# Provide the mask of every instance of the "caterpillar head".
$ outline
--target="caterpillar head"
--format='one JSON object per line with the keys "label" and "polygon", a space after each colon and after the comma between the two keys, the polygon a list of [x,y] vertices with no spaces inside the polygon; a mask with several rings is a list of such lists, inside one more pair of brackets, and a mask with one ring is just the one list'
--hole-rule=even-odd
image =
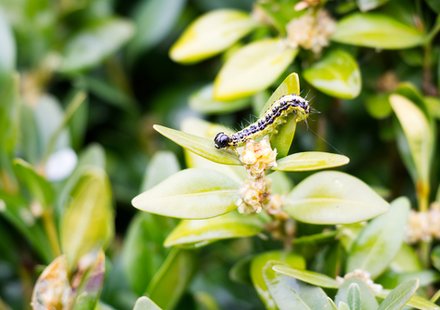
{"label": "caterpillar head", "polygon": [[228,135],[223,132],[221,132],[217,134],[214,139],[215,146],[217,149],[224,148],[230,145],[231,139]]}

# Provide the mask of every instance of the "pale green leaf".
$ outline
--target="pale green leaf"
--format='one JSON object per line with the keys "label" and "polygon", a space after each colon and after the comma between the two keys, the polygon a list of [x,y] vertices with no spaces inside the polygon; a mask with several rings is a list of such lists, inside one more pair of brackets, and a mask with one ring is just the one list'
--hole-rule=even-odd
{"label": "pale green leaf", "polygon": [[188,285],[196,269],[196,257],[194,252],[185,250],[174,249],[170,253],[152,280],[147,290],[148,296],[160,307],[164,309],[170,309],[174,308]]}
{"label": "pale green leaf", "polygon": [[340,49],[332,51],[319,61],[315,63],[304,71],[304,79],[312,85],[322,92],[331,96],[346,99],[351,99],[357,97],[361,90],[361,76],[358,64],[354,58],[348,53]]}
{"label": "pale green leaf", "polygon": [[372,278],[376,277],[384,271],[397,254],[402,244],[404,238],[406,225],[410,206],[409,200],[403,197],[392,202],[390,207],[386,213],[378,217],[369,223],[361,232],[352,246],[347,262],[347,271],[352,271],[356,269],[361,269],[369,272]]}
{"label": "pale green leaf", "polygon": [[241,164],[236,154],[222,149],[216,149],[214,145],[214,141],[209,139],[187,133],[162,126],[158,125],[154,125],[153,128],[160,133],[171,140],[178,144],[184,148],[189,150],[199,155],[217,163],[232,165],[239,165]]}
{"label": "pale green leaf", "polygon": [[[378,304],[373,293],[372,289],[366,284],[364,280],[354,277],[353,278],[345,279],[343,283],[340,286],[337,293],[335,297],[335,303],[339,304],[339,303],[343,302],[348,304],[348,305],[352,306],[353,297],[350,292],[353,285],[357,286],[357,293],[359,293],[360,307],[356,308],[363,310],[377,310]],[[352,309],[350,306],[350,310]]]}
{"label": "pale green leaf", "polygon": [[8,22],[5,14],[0,9],[0,40],[1,44],[0,53],[0,78],[4,76],[4,75],[13,71],[16,65],[16,46],[12,30]]}
{"label": "pale green leaf", "polygon": [[140,296],[142,297],[138,298],[133,308],[133,310],[161,310],[161,308],[149,298],[145,296]]}
{"label": "pale green leaf", "polygon": [[285,202],[285,210],[289,215],[298,220],[303,222],[317,224],[342,224],[353,223],[370,219],[383,213],[388,209],[388,203],[385,201],[367,185],[360,180],[350,175],[341,172],[331,171],[324,171],[312,175],[304,180],[296,186],[288,196]]}
{"label": "pale green leaf", "polygon": [[397,94],[390,95],[390,103],[401,125],[410,149],[412,158],[415,165],[418,176],[418,179],[425,183],[429,183],[430,166],[433,149],[434,141],[433,133],[430,127],[429,121],[420,108],[407,98]]}
{"label": "pale green leaf", "polygon": [[240,49],[232,55],[222,67],[214,82],[214,98],[218,100],[231,100],[248,96],[254,94],[271,86],[278,77],[284,72],[287,67],[293,60],[297,53],[297,50],[291,49],[281,39],[264,39],[247,45]]}
{"label": "pale green leaf", "polygon": [[146,1],[139,1],[133,12],[133,19],[136,27],[136,31],[128,47],[128,53],[131,58],[135,57],[140,54],[140,53],[153,47],[166,37],[170,31],[177,22],[184,6],[186,0],[150,0]]}
{"label": "pale green leaf", "polygon": [[326,275],[311,271],[295,269],[287,266],[281,265],[273,265],[273,270],[277,272],[294,278],[312,285],[318,286],[326,288],[338,288],[339,284],[336,280],[327,276]]}
{"label": "pale green leaf", "polygon": [[[188,167],[193,168],[203,168],[218,171],[230,177],[238,182],[242,182],[248,175],[243,166],[241,165],[227,165],[218,163],[207,159],[185,149],[184,148],[185,159]],[[183,132],[209,139],[212,142],[214,138],[219,132],[224,132],[231,135],[233,131],[226,127],[215,124],[196,118],[187,118],[182,123],[181,127]]]}
{"label": "pale green leaf", "polygon": [[209,84],[202,88],[196,92],[190,97],[189,102],[190,107],[194,110],[205,114],[216,113],[225,113],[234,112],[243,109],[251,104],[250,98],[246,98],[229,101],[225,101],[215,100],[213,97],[213,85]]}
{"label": "pale green leaf", "polygon": [[358,0],[356,1],[359,8],[361,12],[369,11],[381,6],[390,0]]}
{"label": "pale green leaf", "polygon": [[359,285],[355,283],[351,283],[348,289],[347,298],[347,303],[349,306],[350,310],[361,310],[361,305],[360,290]]}
{"label": "pale green leaf", "polygon": [[[430,310],[440,310],[440,306],[436,305],[436,304],[422,297],[415,295],[413,295],[406,303],[407,306],[423,310],[429,309]],[[381,292],[377,294],[377,297],[384,299],[390,294],[390,290],[382,290]]]}
{"label": "pale green leaf", "polygon": [[343,155],[329,153],[323,152],[302,152],[300,153],[296,153],[283,158],[277,161],[277,166],[273,167],[272,170],[291,171],[306,171],[322,169],[335,167],[344,165],[349,162],[349,158]]}
{"label": "pale green leaf", "polygon": [[232,212],[212,218],[199,220],[183,220],[178,225],[165,240],[165,247],[180,245],[199,247],[216,241],[224,239],[248,237],[256,235],[262,231],[264,223],[259,217],[250,215],[244,215]]}
{"label": "pale green leaf", "polygon": [[308,285],[291,277],[290,277],[274,272],[272,268],[275,264],[279,264],[279,262],[273,261],[268,261],[263,268],[263,277],[271,297],[276,305],[276,309],[298,309],[311,310],[315,309],[326,310],[331,310],[332,308],[325,293],[321,288]]}
{"label": "pale green leaf", "polygon": [[332,37],[332,40],[337,42],[380,49],[402,49],[417,46],[422,44],[424,40],[424,34],[415,28],[402,23],[386,15],[377,13],[355,13],[342,19],[338,24],[335,32]]}
{"label": "pale green leaf", "polygon": [[250,273],[253,284],[260,298],[268,309],[275,309],[277,304],[270,292],[266,280],[270,281],[270,279],[276,278],[276,273],[272,270],[272,266],[271,262],[275,261],[279,264],[285,263],[286,265],[300,269],[305,269],[305,262],[304,258],[296,254],[290,254],[280,251],[272,251],[260,254],[252,259]]}
{"label": "pale green leaf", "polygon": [[110,18],[98,21],[83,29],[69,41],[64,51],[64,58],[60,70],[64,72],[69,72],[76,71],[95,66],[108,56],[112,54],[130,39],[134,32],[132,24],[127,20],[115,18]]}
{"label": "pale green leaf", "polygon": [[419,280],[409,280],[411,281],[404,282],[391,291],[388,295],[379,306],[378,310],[398,310],[402,308],[410,299],[415,293],[419,285]]}
{"label": "pale green leaf", "polygon": [[180,170],[180,166],[175,154],[171,152],[167,151],[157,151],[151,159],[146,170],[144,174],[144,178],[141,187],[141,192],[151,188],[155,185],[161,182],[172,175],[176,173]]}
{"label": "pale green leaf", "polygon": [[170,51],[170,57],[175,61],[183,63],[191,63],[199,61],[219,53],[227,48],[251,31],[256,25],[255,21],[246,13],[240,11],[229,9],[222,9],[209,12],[195,20],[184,32],[178,40],[172,47]]}
{"label": "pale green leaf", "polygon": [[238,190],[239,184],[228,177],[218,172],[205,169],[198,169],[194,168],[180,171],[149,190],[135,197],[132,201],[133,206],[143,211],[173,217],[189,219],[200,219],[214,217],[236,209],[235,203],[238,198]]}
{"label": "pale green leaf", "polygon": [[85,171],[78,180],[70,193],[71,198],[61,220],[61,241],[63,254],[66,254],[70,267],[74,266],[80,257],[91,251],[106,246],[113,236],[114,224],[111,189],[108,179],[104,171],[96,168],[92,168]]}

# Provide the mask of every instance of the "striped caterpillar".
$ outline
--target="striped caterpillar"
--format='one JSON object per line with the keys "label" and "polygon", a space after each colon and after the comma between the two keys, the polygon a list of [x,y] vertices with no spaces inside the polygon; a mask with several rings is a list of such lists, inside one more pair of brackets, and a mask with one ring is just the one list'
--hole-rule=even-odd
{"label": "striped caterpillar", "polygon": [[250,139],[254,139],[265,135],[273,131],[276,127],[285,122],[285,118],[291,113],[295,113],[297,122],[306,119],[310,112],[309,102],[305,99],[297,95],[284,95],[271,106],[260,119],[241,130],[229,136],[223,132],[218,133],[215,137],[214,140],[215,147],[219,149],[234,146],[238,146]]}

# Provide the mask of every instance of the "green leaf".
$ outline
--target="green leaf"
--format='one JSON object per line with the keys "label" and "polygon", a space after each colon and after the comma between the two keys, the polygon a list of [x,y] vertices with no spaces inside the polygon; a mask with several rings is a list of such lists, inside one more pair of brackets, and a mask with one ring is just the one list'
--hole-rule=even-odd
{"label": "green leaf", "polygon": [[433,118],[440,120],[440,99],[435,97],[425,97],[424,99],[428,108],[429,111]]}
{"label": "green leaf", "polygon": [[410,149],[413,161],[415,165],[419,180],[428,185],[430,171],[431,157],[433,153],[434,139],[433,133],[431,129],[429,121],[420,108],[407,98],[397,94],[390,95],[390,103],[401,125]]}
{"label": "green leaf", "polygon": [[180,170],[180,166],[175,154],[171,152],[167,151],[157,151],[151,159],[147,168],[144,174],[144,178],[141,187],[141,192],[151,188],[155,185],[163,181],[167,178],[176,173]]}
{"label": "green leaf", "polygon": [[69,266],[73,267],[82,256],[91,251],[106,246],[113,236],[114,224],[111,191],[108,179],[104,171],[100,169],[95,168],[86,170],[78,180],[70,194],[71,198],[61,220],[61,241],[63,253],[67,256]]}
{"label": "green leaf", "polygon": [[235,203],[238,198],[238,190],[239,184],[221,173],[205,169],[194,169],[183,170],[165,180],[151,189],[135,197],[132,201],[133,206],[144,211],[161,215],[189,219],[200,219],[214,217],[236,209]]}
{"label": "green leaf", "polygon": [[98,21],[83,29],[67,43],[64,53],[64,58],[60,70],[63,72],[71,72],[80,70],[95,66],[117,50],[131,38],[134,32],[132,24],[127,20],[116,18],[110,18]]}
{"label": "green leaf", "polygon": [[222,149],[220,150],[215,148],[213,140],[209,140],[205,138],[169,128],[162,126],[158,125],[154,125],[153,128],[160,133],[184,148],[189,150],[201,156],[217,163],[232,165],[241,165],[241,164],[236,154]]}
{"label": "green leaf", "polygon": [[348,53],[339,49],[330,52],[322,59],[304,71],[304,79],[312,85],[325,94],[336,97],[346,99],[351,99],[357,97],[361,90],[361,74],[356,60]]}
{"label": "green leaf", "polygon": [[121,262],[122,268],[129,285],[136,294],[140,295],[144,293],[148,286],[152,278],[164,260],[168,251],[161,246],[167,234],[172,228],[174,223],[170,218],[160,217],[146,213],[138,213],[130,223],[123,245],[121,257]]}
{"label": "green leaf", "polygon": [[[439,310],[440,306],[439,306],[434,303],[419,296],[415,295],[414,294],[406,303],[407,306],[423,310],[427,309],[432,310]],[[390,291],[386,290],[382,290],[378,295],[377,293],[377,297],[384,299],[390,294]]]}
{"label": "green leaf", "polygon": [[280,251],[272,251],[260,254],[252,259],[250,273],[253,284],[262,301],[263,301],[267,309],[276,309],[276,302],[271,295],[266,280],[276,278],[276,273],[272,270],[272,266],[271,262],[275,261],[279,264],[284,263],[289,266],[301,269],[305,269],[305,262],[304,258],[296,254],[290,254]]}
{"label": "green leaf", "polygon": [[283,265],[276,265],[272,267],[274,271],[299,280],[310,284],[316,286],[327,288],[338,288],[339,284],[336,280],[325,275],[316,272],[291,268]]}
{"label": "green leaf", "polygon": [[440,271],[440,246],[435,246],[431,253],[431,259],[433,267]]}
{"label": "green leaf", "polygon": [[[242,165],[230,165],[220,164],[207,159],[185,149],[184,149],[187,166],[191,168],[203,168],[217,171],[228,176],[241,183],[248,175],[245,169]],[[233,131],[226,127],[195,118],[188,118],[183,121],[181,126],[183,131],[187,133],[209,139],[212,142],[217,133],[224,132],[231,135]]]}
{"label": "green leaf", "polygon": [[241,48],[228,59],[221,69],[214,82],[214,98],[217,100],[232,100],[252,95],[267,88],[272,85],[277,78],[285,71],[287,67],[293,60],[298,51],[288,47],[279,39],[265,39],[248,44]]}
{"label": "green leaf", "polygon": [[133,310],[161,310],[161,308],[149,298],[145,296],[142,296],[138,298],[133,308]]}
{"label": "green leaf", "polygon": [[190,107],[194,110],[205,114],[218,113],[228,113],[237,111],[249,106],[251,104],[251,100],[248,98],[239,99],[230,101],[225,101],[215,100],[213,97],[213,85],[209,84],[202,88],[196,92],[190,97],[189,102]]}
{"label": "green leaf", "polygon": [[332,37],[332,40],[337,42],[380,49],[402,49],[417,46],[422,44],[424,40],[424,34],[419,31],[415,28],[402,23],[383,14],[377,13],[354,13],[342,19],[338,24],[335,32]]}
{"label": "green leaf", "polygon": [[[0,147],[2,151],[0,154],[0,158],[5,158],[1,160],[7,162],[5,155],[9,158],[8,160],[14,156],[15,145],[17,144],[19,129],[20,104],[19,103],[19,78],[18,74],[14,73],[2,79],[0,90]],[[21,136],[20,138],[23,139],[24,132],[20,132]]]}
{"label": "green leaf", "polygon": [[195,20],[184,32],[178,40],[172,47],[170,51],[170,56],[174,61],[184,63],[193,63],[208,58],[221,52],[233,44],[252,30],[256,25],[255,21],[246,13],[240,11],[229,9],[222,9],[209,12]]}
{"label": "green leaf", "polygon": [[288,196],[285,202],[285,210],[289,215],[298,220],[303,222],[317,224],[341,224],[354,223],[370,219],[383,213],[388,209],[388,203],[363,182],[354,177],[344,173],[333,171],[324,171],[312,175],[304,180],[296,186]]}
{"label": "green leaf", "polygon": [[128,53],[131,58],[138,56],[140,53],[153,47],[165,38],[177,21],[186,1],[184,0],[148,0],[148,1],[140,1],[134,10],[133,19],[136,27],[136,31],[128,47]]}
{"label": "green leaf", "polygon": [[329,153],[323,152],[303,152],[299,153],[296,153],[283,158],[277,161],[277,166],[273,167],[272,170],[291,171],[308,171],[329,168],[345,165],[349,162],[349,158],[343,155]]}
{"label": "green leaf", "polygon": [[[350,305],[350,299],[353,299],[350,295],[351,288],[356,285],[358,289],[360,304],[360,309],[365,310],[377,310],[378,304],[374,296],[373,292],[370,288],[364,281],[363,279],[355,278],[351,278],[349,279],[345,279],[338,291],[335,297],[335,303],[338,304],[342,302],[346,303]],[[350,306],[350,310],[352,309]]]}
{"label": "green leaf", "polygon": [[223,239],[250,237],[256,235],[262,231],[264,222],[258,216],[244,215],[238,214],[234,212],[232,212],[212,218],[200,220],[183,220],[170,234],[165,241],[165,247],[180,245],[199,247]]}
{"label": "green leaf", "polygon": [[33,167],[28,163],[21,159],[14,159],[14,170],[16,175],[20,181],[24,183],[31,193],[32,195],[31,200],[35,200],[41,203],[42,207],[46,209],[51,208],[53,203],[55,194],[54,190],[51,185],[44,177],[37,173]]}
{"label": "green leaf", "polygon": [[401,284],[390,292],[383,302],[379,306],[378,310],[397,310],[402,308],[407,302],[415,293],[419,285],[419,280],[411,280]]}
{"label": "green leaf", "polygon": [[390,0],[358,0],[356,1],[359,8],[361,12],[369,11],[381,6]]}
{"label": "green leaf", "polygon": [[[309,310],[314,309],[329,310],[333,309],[328,300],[327,296],[321,288],[308,285],[290,277],[277,273],[272,270],[273,265],[278,263],[275,261],[268,261],[263,268],[263,276],[269,292],[275,303],[276,307],[275,309],[300,309]],[[272,307],[266,307],[270,309]]]}
{"label": "green leaf", "polygon": [[386,94],[376,94],[378,95],[373,95],[366,97],[368,98],[364,101],[367,110],[371,116],[377,119],[383,119],[389,116],[392,112],[391,106],[388,99],[388,95]]}
{"label": "green leaf", "polygon": [[421,271],[423,268],[418,256],[414,248],[407,244],[403,243],[398,253],[389,266],[392,271],[400,273],[407,272],[414,272]]}
{"label": "green leaf", "polygon": [[359,310],[361,309],[361,305],[360,290],[359,285],[356,283],[351,283],[348,289],[347,298],[347,303],[349,306],[350,310]]}
{"label": "green leaf", "polygon": [[16,46],[12,30],[7,20],[5,15],[1,9],[0,11],[0,40],[1,44],[0,53],[0,78],[13,71],[16,65]]}
{"label": "green leaf", "polygon": [[[295,132],[296,126],[295,116],[293,115],[286,119],[286,123],[282,125],[277,128],[277,132],[271,134],[270,140],[272,147],[277,149],[277,157],[281,158],[287,155],[290,149]],[[291,94],[299,95],[300,91],[299,76],[295,73],[291,73],[282,82],[272,94],[266,102],[261,110],[260,117],[269,109],[270,109],[272,104],[283,96]]]}
{"label": "green leaf", "polygon": [[160,307],[164,309],[173,309],[186,289],[196,269],[196,257],[193,251],[180,250],[176,249],[171,251],[167,258],[155,275],[150,284],[147,290],[148,296]]}
{"label": "green leaf", "polygon": [[374,279],[383,272],[398,253],[404,238],[406,225],[410,207],[409,199],[401,198],[392,202],[390,207],[386,213],[378,217],[369,223],[360,233],[352,246],[347,262],[347,271],[352,271],[356,269],[361,269],[369,272]]}

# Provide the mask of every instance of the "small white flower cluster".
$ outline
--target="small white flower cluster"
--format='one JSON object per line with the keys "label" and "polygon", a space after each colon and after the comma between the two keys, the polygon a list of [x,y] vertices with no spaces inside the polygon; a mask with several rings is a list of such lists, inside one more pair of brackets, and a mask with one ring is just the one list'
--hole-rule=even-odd
{"label": "small white flower cluster", "polygon": [[240,197],[237,203],[239,213],[260,213],[270,201],[270,189],[271,185],[269,180],[265,176],[265,171],[276,165],[276,158],[277,152],[271,148],[269,140],[265,138],[260,141],[249,140],[242,148],[237,149],[239,156],[239,158],[251,177],[245,182],[240,191]]}
{"label": "small white flower cluster", "polygon": [[376,293],[380,293],[383,289],[383,287],[379,284],[374,283],[371,279],[371,277],[370,273],[361,269],[355,269],[355,270],[351,272],[346,274],[344,277],[339,277],[339,275],[336,279],[339,284],[345,283],[343,282],[350,279],[358,279],[364,282],[372,291]]}
{"label": "small white flower cluster", "polygon": [[326,10],[320,10],[316,12],[314,10],[310,10],[300,17],[292,20],[286,25],[288,45],[294,48],[301,47],[310,50],[317,54],[321,52],[322,48],[329,45],[329,39],[335,30],[336,28],[336,23]]}
{"label": "small white flower cluster", "polygon": [[427,212],[418,212],[411,210],[409,216],[407,229],[405,238],[406,242],[412,244],[421,241],[430,241],[434,239],[440,239],[440,203],[435,202]]}

